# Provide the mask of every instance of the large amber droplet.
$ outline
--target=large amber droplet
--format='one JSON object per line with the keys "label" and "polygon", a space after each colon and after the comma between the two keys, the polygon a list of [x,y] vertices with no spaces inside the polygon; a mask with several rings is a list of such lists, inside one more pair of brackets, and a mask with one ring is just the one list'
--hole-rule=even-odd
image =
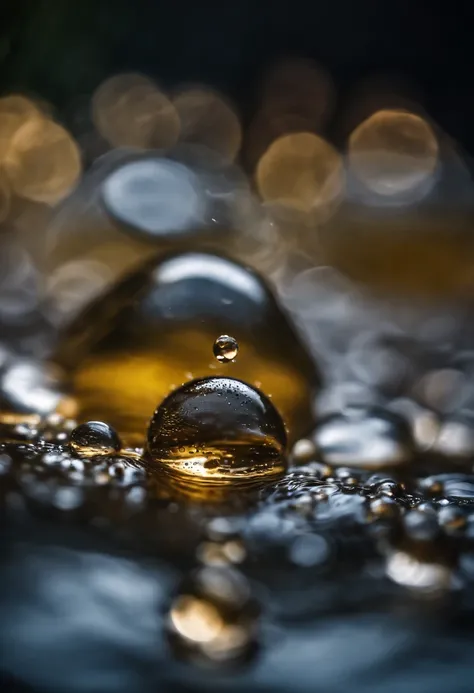
{"label": "large amber droplet", "polygon": [[[211,254],[188,252],[153,260],[98,299],[72,324],[63,338],[55,359],[70,370],[82,420],[106,420],[119,431],[126,444],[143,444],[148,423],[157,403],[176,388],[192,379],[218,375],[240,378],[269,396],[282,415],[292,440],[307,432],[310,421],[310,398],[319,378],[315,365],[267,285],[255,272],[226,258]],[[240,346],[239,359],[231,363],[220,363],[212,356],[212,345],[219,334],[231,334]]]}
{"label": "large amber droplet", "polygon": [[157,409],[151,421],[148,433],[148,451],[158,470],[179,478],[219,484],[252,483],[281,475],[285,469],[286,433],[282,419],[268,398],[242,381],[223,377],[211,377],[190,382],[170,394]]}

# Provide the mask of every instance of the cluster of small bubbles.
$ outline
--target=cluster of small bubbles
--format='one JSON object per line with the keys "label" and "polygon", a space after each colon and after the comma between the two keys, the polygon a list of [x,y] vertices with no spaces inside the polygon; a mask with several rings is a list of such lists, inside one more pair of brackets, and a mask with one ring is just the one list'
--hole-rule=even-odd
{"label": "cluster of small bubbles", "polygon": [[117,433],[112,427],[105,423],[98,421],[89,421],[78,426],[72,430],[69,441],[69,445],[73,453],[81,457],[90,457],[104,455],[111,455],[120,451],[121,447],[121,443]]}
{"label": "cluster of small bubbles", "polygon": [[219,362],[226,363],[234,360],[237,356],[239,348],[238,342],[235,338],[228,335],[220,335],[215,341],[213,347],[213,352],[215,357]]}
{"label": "cluster of small bubbles", "polygon": [[258,621],[258,608],[251,595],[250,586],[242,574],[229,567],[204,567],[197,571],[184,581],[178,594],[170,606],[167,627],[168,640],[175,654],[179,657],[198,664],[217,666],[245,661],[251,657],[255,651]]}

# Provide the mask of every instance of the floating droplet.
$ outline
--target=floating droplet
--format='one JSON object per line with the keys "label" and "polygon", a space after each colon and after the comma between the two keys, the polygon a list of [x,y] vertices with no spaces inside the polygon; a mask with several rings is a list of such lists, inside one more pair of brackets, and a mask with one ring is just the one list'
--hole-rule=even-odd
{"label": "floating droplet", "polygon": [[81,418],[105,420],[118,429],[128,445],[142,445],[150,415],[160,400],[169,394],[171,387],[189,381],[189,371],[196,378],[226,373],[227,365],[210,358],[210,347],[217,335],[229,333],[238,339],[241,354],[232,367],[232,375],[248,383],[260,382],[262,391],[271,395],[289,430],[291,441],[311,427],[311,399],[313,388],[319,387],[319,376],[313,361],[268,287],[258,275],[240,264],[216,255],[188,252],[149,261],[139,270],[117,284],[91,304],[71,325],[61,342],[55,359],[73,372],[73,386],[79,402]]}
{"label": "floating droplet", "polygon": [[74,453],[81,457],[88,457],[100,455],[110,455],[119,451],[121,447],[120,439],[114,429],[107,424],[99,421],[91,421],[78,425],[71,433],[69,445]]}
{"label": "floating droplet", "polygon": [[261,393],[241,381],[222,377],[216,377],[191,381],[169,395],[157,409],[150,424],[148,435],[148,450],[158,469],[178,478],[210,484],[250,484],[280,476],[285,470],[286,433],[281,417],[271,402]]}
{"label": "floating droplet", "polygon": [[409,427],[404,420],[394,414],[375,408],[370,409],[353,407],[347,409],[342,413],[331,415],[322,420],[315,433],[314,439],[324,461],[331,465],[355,466],[373,469],[405,464],[410,461],[413,455],[413,449]]}
{"label": "floating droplet", "polygon": [[227,363],[235,359],[238,353],[239,346],[236,339],[227,335],[221,335],[215,340],[213,347],[213,353],[217,360],[223,363]]}
{"label": "floating droplet", "polygon": [[182,586],[179,594],[171,605],[168,623],[168,637],[173,650],[178,657],[204,664],[223,665],[246,661],[255,649],[257,618],[258,612],[247,582],[241,574],[229,568],[206,567],[193,574]]}

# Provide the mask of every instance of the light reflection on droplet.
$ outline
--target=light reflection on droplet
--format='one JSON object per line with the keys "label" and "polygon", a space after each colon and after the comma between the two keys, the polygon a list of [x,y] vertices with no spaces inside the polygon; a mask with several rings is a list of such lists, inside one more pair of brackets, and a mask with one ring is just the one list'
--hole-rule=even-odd
{"label": "light reflection on droplet", "polygon": [[113,76],[100,85],[93,96],[92,115],[95,126],[105,140],[116,147],[159,148],[168,148],[174,145],[178,139],[180,128],[179,117],[174,106],[150,79],[142,75],[130,73]]}
{"label": "light reflection on droplet", "polygon": [[353,173],[369,189],[382,196],[394,196],[418,189],[429,182],[433,175],[438,161],[438,143],[432,128],[421,116],[406,111],[384,109],[375,113],[357,127],[351,135],[349,141],[349,162]]}
{"label": "light reflection on droplet", "polygon": [[198,87],[193,87],[178,93],[172,101],[179,115],[181,123],[181,140],[204,145],[210,149],[218,152],[231,161],[235,158],[241,146],[242,134],[239,119],[230,105],[217,93],[208,88]]}
{"label": "light reflection on droplet", "polygon": [[12,138],[4,159],[5,170],[13,189],[18,195],[37,202],[56,203],[68,194],[76,183],[81,172],[81,159],[78,147],[67,131],[61,126],[53,121],[42,118],[29,121],[17,130]]}
{"label": "light reflection on droplet", "polygon": [[260,160],[256,172],[256,182],[261,196],[264,200],[305,213],[325,209],[335,202],[342,192],[344,178],[341,158],[334,148],[319,136],[309,133],[298,133],[284,136],[273,143]]}

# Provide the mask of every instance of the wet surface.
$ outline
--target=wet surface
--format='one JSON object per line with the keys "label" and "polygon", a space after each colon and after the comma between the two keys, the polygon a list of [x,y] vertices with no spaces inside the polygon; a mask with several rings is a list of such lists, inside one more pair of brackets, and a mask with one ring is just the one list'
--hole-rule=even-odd
{"label": "wet surface", "polygon": [[314,460],[291,468],[282,480],[268,484],[255,494],[208,504],[205,494],[197,501],[177,502],[164,491],[159,499],[150,491],[149,470],[138,450],[124,450],[112,455],[79,458],[69,449],[70,423],[55,421],[56,427],[68,435],[64,445],[42,442],[3,444],[0,455],[0,475],[3,559],[0,574],[0,626],[8,635],[0,660],[6,681],[16,681],[33,690],[86,691],[99,690],[243,690],[310,691],[317,685],[329,691],[397,689],[468,691],[459,672],[469,668],[473,570],[474,476],[468,471],[427,476],[421,455],[408,470],[375,473],[355,467],[330,467],[306,446],[306,456]]}

